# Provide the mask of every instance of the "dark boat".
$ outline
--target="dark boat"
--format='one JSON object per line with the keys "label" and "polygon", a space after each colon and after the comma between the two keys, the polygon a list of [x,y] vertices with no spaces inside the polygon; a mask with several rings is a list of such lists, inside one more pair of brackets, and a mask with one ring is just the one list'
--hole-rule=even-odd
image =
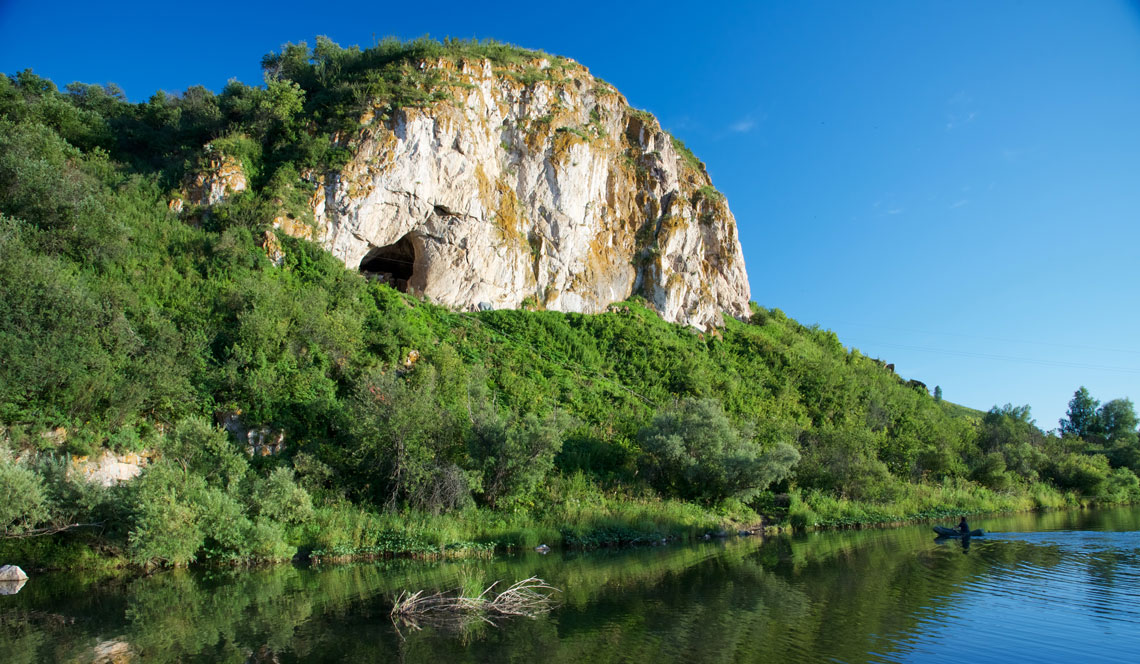
{"label": "dark boat", "polygon": [[980,529],[976,529],[964,535],[956,529],[948,528],[940,526],[934,526],[933,529],[940,537],[975,537],[985,535],[984,531]]}

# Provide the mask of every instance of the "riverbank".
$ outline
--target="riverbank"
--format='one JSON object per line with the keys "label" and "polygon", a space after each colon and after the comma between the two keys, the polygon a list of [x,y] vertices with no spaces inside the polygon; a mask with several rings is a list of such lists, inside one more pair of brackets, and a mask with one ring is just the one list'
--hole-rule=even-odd
{"label": "riverbank", "polygon": [[[955,601],[998,584],[1032,593],[1030,599],[1057,599],[1042,582],[1068,572],[1076,575],[1073,595],[1085,603],[1056,602],[1052,609],[1080,608],[1070,619],[1097,621],[1101,630],[1112,615],[1103,611],[1105,597],[1116,597],[1125,618],[1137,615],[1130,579],[1137,565],[1130,555],[1140,511],[1092,509],[978,519],[978,526],[1010,535],[975,540],[966,556],[959,542],[936,544],[928,527],[851,530],[804,536],[780,535],[607,551],[596,554],[504,555],[451,562],[398,559],[346,565],[283,565],[227,570],[176,569],[148,575],[77,572],[35,574],[16,596],[0,597],[5,629],[0,632],[0,650],[12,661],[94,661],[96,650],[127,649],[142,661],[297,661],[346,660],[389,661],[397,653],[410,662],[514,660],[539,651],[547,662],[622,661],[655,654],[664,661],[695,661],[717,643],[717,654],[745,661],[864,661],[885,651],[884,640],[908,644],[941,643],[938,634],[920,640],[909,636],[933,619],[962,605],[974,612],[980,604]],[[473,623],[466,629],[445,631],[434,624],[408,629],[389,620],[390,608],[401,593],[465,590],[470,595],[499,580],[499,586],[536,576],[559,588],[557,613],[549,617]],[[1052,608],[1044,600],[1022,614],[1028,628],[1040,628],[1039,614]],[[1025,595],[1013,591],[983,605],[1004,607]],[[1124,537],[1117,555],[1104,553],[1116,535]],[[1119,621],[1122,638],[1134,623]],[[1001,617],[990,625],[1005,629],[1008,621]],[[1089,596],[1089,583],[1099,584],[1096,596]],[[1088,574],[1093,564],[1104,573]]]}
{"label": "riverbank", "polygon": [[[750,506],[730,500],[712,508],[695,503],[604,490],[581,476],[556,477],[545,490],[546,503],[529,511],[496,511],[474,507],[449,514],[372,512],[344,503],[315,507],[310,518],[287,529],[283,536],[288,547],[277,556],[232,555],[208,545],[190,565],[228,567],[305,560],[323,564],[394,558],[429,560],[476,558],[539,547],[574,549],[650,545],[747,534],[771,534],[780,532],[892,526],[981,514],[1001,514],[1086,506],[1094,502],[1040,483],[1015,491],[997,492],[964,480],[930,484],[901,484],[894,486],[888,500],[862,501],[815,491],[765,495]],[[86,529],[47,536],[0,540],[0,561],[32,570],[147,568],[132,561],[122,542],[112,533]]]}
{"label": "riverbank", "polygon": [[1071,492],[1063,492],[1047,484],[1035,483],[1012,491],[995,491],[966,480],[947,480],[938,484],[900,483],[891,488],[890,494],[877,501],[848,498],[815,490],[803,493],[794,492],[789,495],[783,524],[793,529],[857,527],[871,525],[902,524],[977,514],[1000,514],[1069,507],[1082,507],[1096,502]]}

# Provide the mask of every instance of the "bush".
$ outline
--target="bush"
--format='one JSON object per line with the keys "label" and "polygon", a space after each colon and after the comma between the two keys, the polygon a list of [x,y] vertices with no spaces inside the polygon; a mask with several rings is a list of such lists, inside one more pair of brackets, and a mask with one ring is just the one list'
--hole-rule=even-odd
{"label": "bush", "polygon": [[822,427],[804,433],[801,437],[802,460],[796,471],[797,484],[803,487],[833,492],[858,500],[890,500],[896,493],[897,481],[891,474],[885,463],[877,458],[875,451],[885,436],[860,428],[845,429],[830,427]]}
{"label": "bush", "polygon": [[650,483],[664,495],[713,502],[732,497],[747,501],[772,483],[787,476],[800,457],[794,448],[784,443],[778,443],[768,452],[733,425],[716,400],[685,399],[658,413],[650,424],[639,432],[638,437],[645,454],[642,463]]}
{"label": "bush", "polygon": [[521,418],[504,419],[496,413],[486,414],[473,426],[469,446],[469,452],[476,469],[481,473],[481,496],[483,501],[493,508],[509,505],[518,505],[530,502],[535,490],[546,478],[554,466],[554,458],[561,451],[564,431],[569,427],[569,418],[558,410],[543,418],[530,414]]}
{"label": "bush", "polygon": [[199,524],[199,507],[190,501],[194,494],[201,495],[205,490],[205,481],[170,462],[160,462],[150,466],[129,488],[130,494],[128,501],[131,512],[131,529],[128,536],[128,553],[131,561],[141,565],[184,565],[192,561],[205,542],[205,536]]}
{"label": "bush", "polygon": [[137,428],[132,426],[124,426],[114,433],[108,439],[106,446],[117,453],[138,452],[143,450],[145,444],[140,436]]}
{"label": "bush", "polygon": [[1054,464],[1050,472],[1052,480],[1061,488],[1074,490],[1086,497],[1099,497],[1104,493],[1105,485],[1111,470],[1107,458],[1102,455],[1087,455],[1069,452]]}
{"label": "bush", "polygon": [[73,472],[69,457],[58,458],[53,455],[39,454],[32,462],[38,475],[42,479],[47,494],[51,512],[50,521],[52,525],[63,527],[71,524],[100,522],[113,527],[117,516],[112,490],[107,489],[97,482],[90,482],[79,473]]}
{"label": "bush", "polygon": [[255,484],[253,491],[253,502],[258,514],[271,520],[291,524],[302,524],[313,518],[313,505],[309,492],[295,483],[293,470],[280,467],[273,470],[268,478]]}
{"label": "bush", "polygon": [[246,544],[249,555],[257,560],[272,561],[286,560],[294,555],[296,548],[286,542],[284,530],[281,525],[260,517],[252,525],[247,534]]}
{"label": "bush", "polygon": [[391,373],[366,377],[358,383],[352,406],[351,438],[347,458],[342,458],[343,469],[362,496],[391,508],[403,505],[436,513],[463,507],[471,501],[467,478],[457,465],[464,452],[464,420],[458,412],[455,393],[451,382],[455,376],[443,376],[433,366],[427,365],[412,371],[406,379]]}
{"label": "bush", "polygon": [[31,469],[10,459],[6,450],[0,448],[0,536],[10,536],[19,535],[33,529],[49,519],[49,503],[41,478]]}
{"label": "bush", "polygon": [[227,432],[213,425],[206,417],[191,416],[178,421],[171,432],[163,441],[162,446],[168,457],[179,462],[212,485],[228,490],[234,488],[249,472],[249,461]]}
{"label": "bush", "polygon": [[802,530],[815,525],[818,520],[818,516],[815,512],[805,505],[799,505],[790,509],[788,516],[788,522],[791,527],[796,530]]}
{"label": "bush", "polygon": [[198,512],[196,522],[204,537],[203,545],[206,558],[225,561],[243,558],[249,553],[250,546],[249,535],[253,525],[245,514],[242,505],[233,497],[214,487],[204,487],[195,497],[193,508]]}
{"label": "bush", "polygon": [[1012,481],[1006,470],[1005,457],[999,452],[991,452],[985,456],[979,466],[975,468],[971,475],[971,479],[983,485],[996,490],[1003,490],[1009,487]]}

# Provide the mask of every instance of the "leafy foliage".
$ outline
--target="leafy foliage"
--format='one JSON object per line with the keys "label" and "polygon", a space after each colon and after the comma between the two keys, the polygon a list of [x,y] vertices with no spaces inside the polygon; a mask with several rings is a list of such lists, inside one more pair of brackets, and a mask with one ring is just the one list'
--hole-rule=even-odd
{"label": "leafy foliage", "polygon": [[1098,401],[1092,398],[1088,390],[1082,386],[1074,393],[1074,397],[1070,401],[1066,417],[1059,421],[1061,433],[1083,438],[1095,433],[1098,428],[1097,413]]}
{"label": "leafy foliage", "polygon": [[553,470],[555,457],[562,448],[564,432],[569,428],[569,420],[562,412],[554,411],[543,419],[533,413],[508,420],[493,412],[482,415],[473,426],[469,441],[470,456],[475,468],[481,471],[480,491],[481,499],[492,508],[511,506],[531,506],[537,488]]}
{"label": "leafy foliage", "polygon": [[0,458],[0,535],[8,536],[21,534],[48,520],[47,496],[40,476],[22,464],[14,463],[6,454]]}
{"label": "leafy foliage", "polygon": [[774,482],[788,476],[800,455],[791,445],[779,441],[768,453],[746,432],[741,432],[734,427],[717,402],[709,399],[687,399],[659,412],[650,424],[640,432],[638,438],[645,452],[644,465],[651,484],[664,494],[712,502],[732,497],[748,500]]}
{"label": "leafy foliage", "polygon": [[[754,304],[753,315],[705,335],[663,321],[638,297],[591,316],[538,311],[453,312],[361,278],[314,243],[281,236],[281,266],[269,261],[262,245],[276,215],[305,219],[313,185],[300,174],[338,166],[366,112],[383,123],[402,107],[435,103],[459,84],[419,61],[487,58],[523,77],[555,77],[568,62],[496,42],[385,41],[370,49],[344,49],[321,37],[314,47],[291,43],[264,58],[265,85],[229,84],[219,95],[198,86],[133,105],[113,86],[70,85],[64,90],[28,71],[0,79],[0,403],[0,423],[10,444],[36,463],[1,460],[5,535],[85,520],[105,525],[90,541],[142,564],[279,559],[301,548],[341,553],[441,552],[449,542],[475,552],[496,536],[517,544],[552,534],[583,543],[636,540],[708,524],[713,513],[755,518],[758,509],[807,525],[855,519],[853,504],[876,518],[896,518],[895,505],[926,488],[964,485],[960,504],[1009,506],[987,491],[1009,491],[1038,504],[1064,503],[1057,486],[1080,500],[1134,500],[1140,460],[1135,409],[1127,398],[1101,404],[1079,389],[1058,437],[1041,432],[1024,407],[1008,406],[982,413],[946,402],[896,375],[886,363],[843,346],[835,334]],[[241,161],[251,187],[217,205],[176,216],[166,205],[187,177],[218,152]],[[163,457],[137,480],[110,492],[69,481],[60,454],[98,452],[155,449]],[[284,432],[287,452],[255,459],[213,421],[228,412],[249,428]],[[803,495],[803,502],[779,512],[776,494]],[[40,434],[59,427],[69,432],[63,446]],[[916,515],[933,509],[925,495],[908,503]],[[446,538],[423,524],[459,523]],[[716,204],[719,195],[709,188],[696,194]],[[676,140],[682,158],[697,160]]]}

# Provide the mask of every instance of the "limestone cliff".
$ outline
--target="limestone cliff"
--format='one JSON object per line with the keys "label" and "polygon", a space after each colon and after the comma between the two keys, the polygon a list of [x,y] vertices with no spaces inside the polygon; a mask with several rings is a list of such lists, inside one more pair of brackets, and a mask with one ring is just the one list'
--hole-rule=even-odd
{"label": "limestone cliff", "polygon": [[560,311],[591,313],[638,293],[648,299],[665,319],[702,328],[721,323],[721,313],[748,315],[749,288],[735,221],[723,197],[713,188],[705,168],[649,114],[631,108],[623,96],[573,61],[537,59],[528,65],[496,69],[489,60],[457,62],[442,59],[417,66],[442,70],[447,99],[385,113],[383,107],[363,114],[358,131],[336,138],[352,157],[339,170],[306,175],[317,188],[312,203],[317,224],[314,237],[347,265],[455,308],[537,306]]}

